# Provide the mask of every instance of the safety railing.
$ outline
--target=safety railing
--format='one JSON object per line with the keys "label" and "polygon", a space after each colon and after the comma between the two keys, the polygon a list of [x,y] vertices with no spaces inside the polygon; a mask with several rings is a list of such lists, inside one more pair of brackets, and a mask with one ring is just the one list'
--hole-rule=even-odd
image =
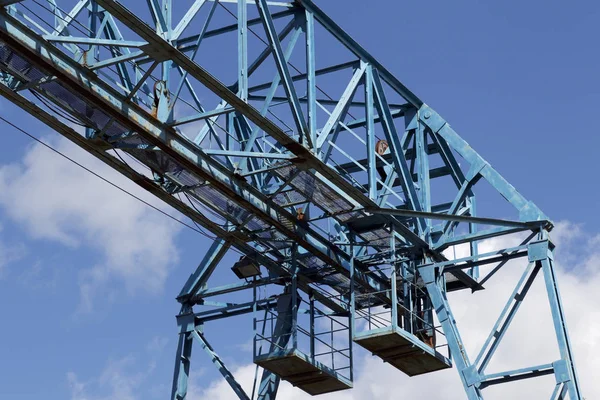
{"label": "safety railing", "polygon": [[253,346],[255,359],[261,357],[277,356],[289,352],[296,351],[302,353],[311,363],[319,368],[324,368],[348,380],[352,380],[352,351],[349,318],[335,316],[319,308],[314,300],[301,299],[299,295],[283,295],[279,296],[277,307],[256,312],[254,322],[255,334]]}
{"label": "safety railing", "polygon": [[396,272],[388,265],[373,269],[368,273],[387,277],[391,282],[390,288],[379,291],[372,291],[365,293],[355,294],[356,309],[354,313],[354,328],[357,333],[382,329],[389,327],[396,327],[409,333],[436,351],[450,358],[449,350],[445,335],[436,315],[426,290],[417,275],[408,271],[405,267],[398,266]]}

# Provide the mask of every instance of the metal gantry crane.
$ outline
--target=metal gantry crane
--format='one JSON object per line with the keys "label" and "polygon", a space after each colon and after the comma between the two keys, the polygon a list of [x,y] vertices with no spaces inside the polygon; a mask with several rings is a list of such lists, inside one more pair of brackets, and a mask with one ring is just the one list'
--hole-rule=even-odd
{"label": "metal gantry crane", "polygon": [[[282,379],[313,395],[352,388],[355,344],[410,376],[456,367],[468,399],[483,399],[486,387],[546,375],[556,377],[552,399],[580,400],[581,395],[555,275],[549,219],[500,175],[452,127],[309,0],[284,1],[250,0],[129,1],[99,0],[2,0],[0,14],[0,94],[159,198],[214,235],[214,242],[177,297],[182,309],[178,316],[179,338],[171,399],[186,399],[189,373],[204,351],[240,399],[275,399]],[[515,370],[490,372],[487,368],[535,278],[544,280],[560,357],[542,365],[518,366]],[[446,293],[464,290],[476,292],[493,283],[497,273],[510,259],[521,263],[522,274],[478,355],[468,355]],[[260,369],[252,394],[246,393],[209,342],[211,321],[243,315],[253,315],[254,361]],[[483,240],[521,233],[521,245],[480,253],[477,247]],[[210,279],[215,271],[236,281],[227,285],[212,286]],[[223,257],[234,250],[242,255],[233,266],[224,265]],[[486,199],[490,193],[504,199],[511,212]],[[464,248],[465,256],[450,256],[448,249]],[[483,201],[478,188],[487,181]]]}

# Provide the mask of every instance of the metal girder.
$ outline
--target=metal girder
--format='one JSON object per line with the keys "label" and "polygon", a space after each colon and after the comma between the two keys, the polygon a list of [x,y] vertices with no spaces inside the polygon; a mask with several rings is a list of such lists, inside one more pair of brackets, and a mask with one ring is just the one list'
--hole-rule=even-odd
{"label": "metal girder", "polygon": [[173,384],[171,392],[171,400],[181,400],[186,398],[188,390],[188,381],[190,373],[193,339],[188,332],[182,332],[179,334],[178,347],[176,353]]}
{"label": "metal girder", "polygon": [[439,283],[439,275],[434,265],[422,266],[419,271],[436,312],[437,315],[446,335],[454,363],[459,371],[462,382],[469,400],[478,400],[483,399],[480,389],[474,386],[465,372],[470,370],[471,364],[462,339],[456,324],[456,321],[451,311],[448,300]]}
{"label": "metal girder", "polygon": [[505,220],[490,218],[476,217],[456,215],[451,213],[445,214],[420,211],[415,211],[403,209],[371,208],[367,208],[366,211],[373,213],[379,214],[403,216],[455,222],[468,222],[499,226],[521,228],[530,229],[534,229],[546,226],[550,222],[546,220],[534,221],[526,221],[522,222],[509,220]]}
{"label": "metal girder", "polygon": [[[513,250],[522,249],[529,262],[479,352],[474,362],[471,362],[464,349],[463,343],[458,333],[457,325],[451,313],[447,298],[441,289],[440,280],[440,271],[448,269],[449,263],[428,264],[418,268],[433,303],[442,326],[446,325],[445,332],[468,397],[474,400],[483,399],[482,390],[490,386],[526,379],[531,379],[550,374],[555,374],[557,384],[554,395],[560,392],[562,386],[562,393],[568,392],[571,399],[583,399],[579,390],[578,378],[573,362],[571,347],[567,331],[554,274],[552,245],[547,238],[547,232],[541,229],[536,241],[526,240],[526,244],[513,249],[506,249],[500,252],[503,256],[496,259],[503,265],[510,255],[519,254]],[[550,363],[495,373],[486,373],[486,369],[511,325],[513,320],[540,271],[544,271],[544,279],[551,310],[561,359]],[[487,261],[491,254],[482,254],[481,257]]]}
{"label": "metal girder", "polygon": [[[305,248],[324,260],[329,265],[337,266],[341,272],[348,274],[348,257],[340,249],[329,245],[328,241],[313,231],[297,226],[293,229],[283,224],[282,219],[293,220],[294,218],[290,213],[270,201],[254,188],[234,176],[232,172],[215,163],[198,148],[171,129],[163,126],[142,110],[119,99],[119,95],[91,76],[80,75],[74,66],[61,70],[53,68],[53,73],[70,81],[81,95],[102,108],[110,111],[115,119],[136,132],[145,139],[201,177],[212,182],[215,188],[222,192],[224,196],[232,198],[244,208],[255,211],[257,215],[266,220],[273,226],[286,233]],[[33,36],[29,43],[32,47],[28,48],[1,33],[0,37],[12,42],[24,52],[36,52],[38,47]],[[48,60],[42,67],[52,68],[50,62],[59,55],[41,47],[37,57]],[[369,285],[374,283],[371,278],[365,277],[364,284]],[[10,30],[19,26],[10,24],[6,19],[6,26]],[[243,188],[239,194],[237,187]],[[0,22],[5,17],[0,15]],[[120,109],[114,106],[121,105]]]}
{"label": "metal girder", "polygon": [[474,362],[480,374],[484,373],[487,366],[493,355],[497,349],[516,313],[521,305],[524,298],[529,290],[539,271],[539,267],[534,267],[534,263],[529,263],[517,285],[509,298],[509,300],[499,317],[491,332]]}

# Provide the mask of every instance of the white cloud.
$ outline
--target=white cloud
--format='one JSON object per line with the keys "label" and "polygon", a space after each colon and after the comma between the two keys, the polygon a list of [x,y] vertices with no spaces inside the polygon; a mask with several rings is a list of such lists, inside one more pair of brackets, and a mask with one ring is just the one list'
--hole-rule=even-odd
{"label": "white cloud", "polygon": [[[0,204],[14,221],[20,224],[33,238],[51,240],[70,247],[88,246],[101,254],[101,260],[92,265],[83,262],[80,268],[81,306],[82,310],[91,310],[95,293],[113,281],[123,284],[129,295],[141,291],[152,293],[160,292],[171,268],[177,260],[177,251],[174,241],[179,228],[177,224],[40,145],[36,144],[29,148],[21,162],[0,167]],[[111,181],[140,197],[164,209],[165,205],[156,200],[148,193],[63,138],[53,137],[44,138],[55,147]]]}
{"label": "white cloud", "polygon": [[[7,266],[12,263],[21,259],[25,256],[27,251],[26,246],[22,243],[13,244],[9,244],[4,240],[0,240],[0,279],[3,279],[6,275],[7,271]],[[0,222],[0,233],[4,232],[4,226]]]}
{"label": "white cloud", "polygon": [[25,256],[27,251],[25,245],[21,243],[17,244],[8,244],[3,241],[0,241],[0,280],[6,275],[7,271],[7,267],[12,263],[17,261],[21,259]]}
{"label": "white cloud", "polygon": [[[566,223],[559,223],[551,236],[559,248],[559,262],[569,262],[557,265],[558,278],[583,395],[587,398],[600,398],[600,386],[595,384],[596,374],[600,369],[600,359],[596,356],[600,350],[600,312],[594,307],[600,300],[600,251],[592,244],[600,242],[600,235],[586,239],[586,233],[581,227]],[[395,399],[399,396],[411,398],[459,400],[466,398],[456,370],[452,369],[410,378],[373,356],[360,352],[356,360],[356,378],[353,390],[318,396],[324,400]],[[541,272],[497,352],[495,362],[491,363],[486,372],[491,373],[556,361],[558,354]],[[463,293],[451,295],[450,301],[470,357],[472,361],[488,334],[524,268],[527,264],[526,260],[509,262],[487,285],[487,290],[475,294]],[[548,398],[554,388],[554,376],[549,376],[530,380],[488,388],[483,391],[485,399],[528,398]],[[233,400],[237,398],[224,380],[218,380],[201,386],[196,378],[190,386],[190,400],[210,399],[223,400]],[[235,369],[234,374],[249,394],[254,376],[254,365],[246,365]],[[284,382],[280,388],[279,398],[289,400],[307,400],[313,398]],[[483,250],[518,244],[518,237],[507,240],[487,242]],[[210,327],[206,330],[210,336]]]}
{"label": "white cloud", "polygon": [[67,378],[71,393],[71,400],[111,400],[115,399],[124,400],[133,400],[137,399],[142,385],[147,379],[154,369],[154,364],[150,365],[147,370],[140,372],[133,371],[137,365],[134,357],[130,356],[118,360],[110,361],[98,378],[85,382],[81,382],[75,373],[71,372],[67,373]]}
{"label": "white cloud", "polygon": [[167,346],[169,342],[169,339],[165,337],[155,336],[154,336],[147,345],[146,348],[148,352],[155,355],[163,352]]}

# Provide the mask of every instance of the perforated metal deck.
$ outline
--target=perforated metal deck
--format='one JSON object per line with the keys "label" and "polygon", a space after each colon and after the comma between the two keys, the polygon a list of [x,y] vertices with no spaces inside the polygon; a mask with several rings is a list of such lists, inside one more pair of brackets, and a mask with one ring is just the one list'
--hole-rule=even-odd
{"label": "perforated metal deck", "polygon": [[268,354],[261,356],[255,357],[255,363],[265,369],[277,375],[281,378],[311,395],[318,395],[352,388],[352,382],[339,375],[334,371],[317,361],[311,361],[308,356],[296,350],[288,350]]}
{"label": "perforated metal deck", "polygon": [[399,328],[390,327],[392,326],[355,334],[354,342],[356,343],[401,371],[410,376],[419,375],[432,372],[443,369],[451,368],[452,364],[450,360],[421,341],[415,336]]}

